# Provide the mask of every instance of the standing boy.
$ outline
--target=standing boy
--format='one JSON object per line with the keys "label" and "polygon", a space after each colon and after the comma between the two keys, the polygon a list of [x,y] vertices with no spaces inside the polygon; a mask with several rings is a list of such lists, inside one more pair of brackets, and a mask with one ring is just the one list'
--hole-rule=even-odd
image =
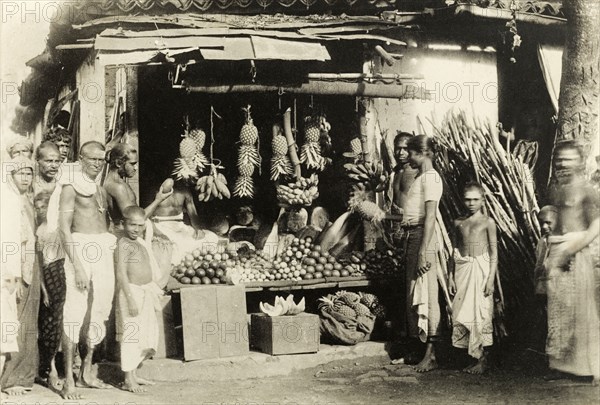
{"label": "standing boy", "polygon": [[455,248],[453,257],[454,265],[454,274],[450,276],[450,290],[456,294],[453,303],[453,320],[452,343],[454,347],[467,349],[470,356],[478,360],[474,365],[467,367],[464,371],[473,374],[482,374],[488,367],[488,348],[493,342],[493,300],[494,284],[497,268],[497,246],[496,223],[482,212],[484,201],[484,191],[481,185],[477,183],[468,183],[464,190],[464,201],[469,214],[465,217],[454,221]]}
{"label": "standing boy", "polygon": [[124,236],[119,239],[115,256],[118,297],[118,305],[117,318],[119,335],[118,339],[121,343],[121,367],[126,376],[122,389],[133,392],[142,392],[146,390],[141,386],[152,383],[137,376],[136,371],[141,365],[143,361],[155,354],[158,344],[159,329],[155,310],[161,310],[159,298],[162,294],[162,290],[158,286],[155,281],[159,273],[158,266],[152,255],[151,247],[143,239],[145,228],[145,213],[142,208],[135,206],[129,206],[122,211],[123,217]]}

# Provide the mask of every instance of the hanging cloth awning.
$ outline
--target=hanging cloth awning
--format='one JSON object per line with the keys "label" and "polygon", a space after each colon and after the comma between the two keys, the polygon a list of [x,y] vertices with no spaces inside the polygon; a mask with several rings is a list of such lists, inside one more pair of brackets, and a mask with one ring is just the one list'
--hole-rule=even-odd
{"label": "hanging cloth awning", "polygon": [[171,62],[184,59],[229,60],[277,60],[300,61],[323,61],[330,60],[330,56],[326,48],[320,42],[311,40],[292,40],[254,35],[227,36],[228,29],[197,30],[191,29],[165,29],[154,31],[123,31],[111,29],[107,29],[97,36],[94,43],[94,47],[98,52],[98,57],[101,62],[108,65],[115,64],[134,64]]}

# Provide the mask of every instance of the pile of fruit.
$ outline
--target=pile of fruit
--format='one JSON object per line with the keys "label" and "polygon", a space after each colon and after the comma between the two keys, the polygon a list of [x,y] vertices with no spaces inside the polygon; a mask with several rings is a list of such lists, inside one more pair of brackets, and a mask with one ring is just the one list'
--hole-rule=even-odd
{"label": "pile of fruit", "polygon": [[192,253],[186,254],[179,265],[174,266],[171,273],[173,277],[183,284],[225,284],[228,270],[235,266],[234,253],[203,253],[200,249],[196,249]]}
{"label": "pile of fruit", "polygon": [[397,276],[400,274],[400,268],[402,261],[401,252],[390,250],[382,251],[375,249],[364,252],[354,252],[352,256],[354,261],[359,260],[361,264],[365,264],[365,274],[370,278]]}
{"label": "pile of fruit", "polygon": [[297,205],[310,206],[315,199],[319,196],[318,186],[319,180],[317,175],[313,174],[308,178],[301,178],[293,183],[281,184],[276,187],[277,199],[282,207],[287,207]]}
{"label": "pile of fruit", "polygon": [[333,256],[327,252],[322,250],[320,245],[312,243],[312,238],[308,237],[304,239],[295,238],[278,259],[274,260],[275,280],[283,279],[304,280],[321,279],[325,277],[348,277],[360,275],[360,265],[356,266],[349,264],[345,265],[341,263]]}
{"label": "pile of fruit", "polygon": [[348,163],[344,165],[348,177],[357,184],[363,184],[367,190],[372,190],[376,192],[381,192],[387,189],[389,180],[388,174],[384,170],[382,162],[371,162],[369,163],[361,162],[355,163]]}
{"label": "pile of fruit", "polygon": [[333,294],[329,294],[325,297],[319,298],[319,303],[318,307],[320,311],[332,313],[337,313],[348,318],[355,319],[359,316],[373,316],[385,318],[386,312],[384,306],[380,303],[378,298],[374,294],[361,292],[357,293],[341,290]]}

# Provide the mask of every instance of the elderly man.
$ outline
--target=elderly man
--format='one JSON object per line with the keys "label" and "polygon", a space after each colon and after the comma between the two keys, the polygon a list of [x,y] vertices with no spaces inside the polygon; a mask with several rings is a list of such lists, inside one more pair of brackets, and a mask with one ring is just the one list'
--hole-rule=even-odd
{"label": "elderly man", "polygon": [[[20,327],[17,334],[18,352],[11,353],[11,357],[6,363],[0,381],[1,391],[11,395],[21,395],[31,390],[37,370],[38,356],[37,344],[38,318],[40,295],[39,273],[35,264],[35,238],[34,231],[35,227],[33,206],[29,192],[32,183],[34,164],[30,159],[23,156],[19,156],[4,164],[7,174],[6,179],[2,183],[2,198],[7,204],[2,206],[2,239],[3,259],[1,264],[3,276],[9,271],[14,275],[16,282],[16,301]],[[6,332],[3,328],[3,339],[7,338],[4,334]]]}
{"label": "elderly man", "polygon": [[558,185],[551,195],[552,204],[558,209],[558,218],[554,235],[548,237],[548,255],[544,264],[547,270],[548,324],[548,333],[546,349],[551,373],[546,376],[547,380],[576,376],[592,376],[597,382],[600,377],[600,332],[599,311],[600,293],[593,263],[590,245],[600,232],[599,196],[583,176],[584,160],[581,147],[573,141],[567,141],[557,145],[554,154],[554,172]]}
{"label": "elderly man", "polygon": [[[51,232],[56,225],[56,211],[58,211],[58,226],[62,244],[65,248],[67,258],[65,262],[66,296],[64,311],[63,352],[65,356],[65,381],[61,394],[66,399],[78,399],[82,396],[76,391],[73,376],[73,355],[75,344],[79,342],[80,331],[89,312],[89,323],[84,331],[86,338],[85,344],[86,350],[78,381],[79,386],[94,388],[109,388],[95,376],[92,367],[92,360],[95,347],[103,340],[106,334],[105,323],[109,316],[112,306],[115,279],[113,254],[116,238],[108,232],[108,216],[106,191],[96,183],[96,179],[103,169],[105,161],[104,145],[92,141],[84,144],[80,150],[81,171],[76,171],[70,176],[61,176],[50,202],[48,212],[48,228]],[[58,210],[55,208],[56,199],[60,200]],[[88,302],[88,295],[91,290],[92,296]]]}

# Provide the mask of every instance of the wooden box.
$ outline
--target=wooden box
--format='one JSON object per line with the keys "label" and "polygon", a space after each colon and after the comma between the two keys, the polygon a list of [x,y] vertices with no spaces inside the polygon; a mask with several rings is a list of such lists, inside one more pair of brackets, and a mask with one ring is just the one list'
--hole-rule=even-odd
{"label": "wooden box", "polygon": [[320,338],[319,321],[319,317],[313,314],[303,313],[291,316],[283,316],[271,317],[265,314],[260,313],[251,315],[251,346],[263,352],[272,355],[276,355],[317,352],[319,348]]}
{"label": "wooden box", "polygon": [[175,332],[175,326],[173,314],[171,296],[162,296],[160,299],[161,310],[156,312],[159,329],[159,341],[157,351],[154,357],[157,358],[169,358],[177,356],[177,342]]}
{"label": "wooden box", "polygon": [[183,355],[185,361],[243,355],[249,353],[248,327],[246,309],[246,298],[244,286],[203,285],[194,287],[180,289],[181,324],[183,343]]}

